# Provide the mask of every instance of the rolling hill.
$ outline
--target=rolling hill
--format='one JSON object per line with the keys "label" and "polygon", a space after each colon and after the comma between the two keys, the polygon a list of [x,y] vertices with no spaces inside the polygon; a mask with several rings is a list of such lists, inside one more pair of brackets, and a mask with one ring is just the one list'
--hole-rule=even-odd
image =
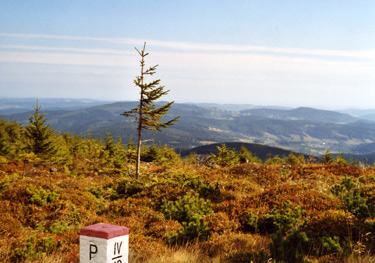
{"label": "rolling hill", "polygon": [[350,123],[358,120],[358,119],[348,114],[333,111],[321,110],[312,108],[304,107],[294,109],[286,110],[272,109],[264,108],[254,109],[250,109],[241,111],[241,115],[250,116],[257,116],[270,119],[285,120],[299,120],[319,122],[338,123]]}
{"label": "rolling hill", "polygon": [[[226,142],[256,143],[301,153],[318,155],[323,153],[328,149],[332,152],[354,154],[370,154],[375,152],[375,122],[363,120],[344,113],[307,108],[287,109],[267,109],[255,108],[239,111],[232,111],[220,109],[206,105],[184,104],[175,103],[165,118],[168,119],[180,115],[180,119],[175,125],[161,133],[157,132],[145,132],[143,138],[147,140],[154,139],[156,143],[167,144],[181,151],[208,144]],[[39,103],[49,123],[55,130],[81,134],[86,134],[92,131],[93,135],[99,137],[104,137],[107,131],[111,132],[114,137],[121,137],[125,143],[131,137],[136,138],[136,129],[132,119],[120,116],[121,113],[136,106],[137,102],[118,102],[106,104],[99,105],[76,108],[62,107],[44,107],[43,103]],[[33,111],[29,110],[25,112],[8,114],[2,114],[3,118],[7,119],[11,118],[26,124]]]}

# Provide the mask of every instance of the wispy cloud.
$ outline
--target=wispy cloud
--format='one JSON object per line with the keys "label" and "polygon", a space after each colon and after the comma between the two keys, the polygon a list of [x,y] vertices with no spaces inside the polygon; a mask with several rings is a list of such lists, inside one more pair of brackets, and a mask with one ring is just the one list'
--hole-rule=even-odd
{"label": "wispy cloud", "polygon": [[[134,47],[142,47],[145,40],[152,51],[147,61],[148,65],[160,64],[158,74],[166,84],[175,87],[171,94],[182,100],[194,101],[222,96],[222,102],[235,94],[241,94],[236,97],[237,102],[245,102],[246,96],[251,94],[251,97],[264,98],[265,104],[270,99],[268,94],[273,94],[277,88],[280,95],[272,97],[275,104],[280,104],[278,100],[292,100],[295,94],[306,95],[311,101],[320,99],[322,95],[337,96],[337,90],[341,91],[341,101],[348,101],[360,92],[370,94],[375,82],[375,50],[324,50],[269,47],[181,42],[164,41],[148,39],[80,37],[73,36],[30,34],[18,34],[0,33],[0,70],[8,83],[27,83],[31,80],[37,86],[40,80],[57,87],[68,86],[80,86],[85,89],[96,86],[98,90],[107,90],[110,82],[112,89],[124,90],[124,85],[131,87],[132,79],[138,72],[138,54],[134,51]],[[186,99],[186,88],[193,94],[206,94],[196,98]],[[78,90],[72,88],[73,95]],[[130,88],[126,95],[134,91]],[[30,67],[34,69],[30,75]],[[7,69],[6,65],[13,65]],[[12,74],[8,74],[12,67]],[[44,68],[54,69],[48,71]],[[36,67],[26,65],[37,65]]]}
{"label": "wispy cloud", "polygon": [[44,51],[48,52],[52,51],[63,52],[82,53],[99,54],[104,54],[125,55],[134,55],[134,52],[117,50],[118,49],[100,49],[80,48],[58,47],[35,46],[29,45],[8,45],[4,44],[4,45],[0,44],[0,49],[16,50],[37,51]]}
{"label": "wispy cloud", "polygon": [[[351,74],[371,74],[375,67],[375,52],[371,50],[363,51],[310,50],[306,49],[263,47],[213,44],[146,40],[156,51],[152,55],[152,60],[162,65],[166,69],[175,71],[204,72],[213,77],[218,75],[222,76],[224,72],[231,74],[238,72],[247,73],[262,72],[281,72],[293,74],[324,75]],[[0,62],[34,63],[70,65],[80,65],[124,67],[136,65],[137,54],[128,46],[123,49],[115,45],[111,47],[102,47],[97,42],[127,45],[134,45],[142,43],[140,39],[106,38],[76,37],[72,36],[29,34],[18,34],[0,33],[0,37],[6,38],[0,45]],[[47,45],[43,41],[38,45],[27,44],[29,39],[57,39],[56,46]],[[10,40],[15,38],[24,40],[25,44],[9,44]],[[82,40],[89,41],[89,46],[100,46],[92,48],[82,48]],[[63,41],[72,41],[67,44]]]}
{"label": "wispy cloud", "polygon": [[8,62],[29,63],[48,64],[71,65],[105,66],[116,67],[122,67],[128,65],[129,63],[125,56],[107,55],[83,54],[72,53],[68,54],[64,53],[48,52],[18,52],[0,51],[0,62]]}
{"label": "wispy cloud", "polygon": [[[244,53],[248,52],[253,53],[270,53],[276,55],[313,56],[336,57],[358,59],[375,60],[375,49],[369,50],[349,51],[351,50],[329,50],[313,49],[291,48],[267,47],[259,46],[239,45],[217,44],[168,41],[164,41],[149,39],[144,40],[131,38],[109,38],[87,37],[83,37],[60,35],[30,34],[22,34],[0,33],[0,37],[7,38],[30,39],[49,39],[60,40],[83,41],[99,42],[117,44],[139,46],[145,42],[152,43],[153,47],[165,48],[169,50],[181,51],[214,52],[229,52]],[[114,52],[119,53],[119,50],[95,50],[81,49],[81,52],[100,52],[104,53],[109,52]]]}

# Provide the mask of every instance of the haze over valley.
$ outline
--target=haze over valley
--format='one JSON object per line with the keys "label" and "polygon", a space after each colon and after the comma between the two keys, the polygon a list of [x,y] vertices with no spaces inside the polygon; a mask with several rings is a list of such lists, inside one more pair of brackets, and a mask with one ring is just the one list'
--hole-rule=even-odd
{"label": "haze over valley", "polygon": [[[145,132],[143,139],[149,141],[153,140],[157,144],[166,144],[177,149],[181,153],[192,148],[208,144],[228,142],[253,143],[276,147],[291,151],[319,156],[327,150],[333,153],[344,153],[350,155],[370,155],[375,153],[375,123],[373,118],[375,110],[358,110],[332,111],[303,107],[293,109],[273,107],[266,107],[250,105],[218,104],[194,104],[174,103],[166,118],[181,116],[179,121],[173,126],[161,133],[155,132]],[[95,137],[104,138],[109,131],[115,138],[120,137],[126,144],[130,138],[136,138],[136,127],[132,120],[119,115],[123,112],[136,106],[138,102],[115,102],[72,99],[42,99],[38,101],[47,119],[49,125],[58,131],[87,135],[90,131]],[[36,104],[36,99],[0,99],[2,118],[16,120],[24,124],[28,123],[29,116],[33,114],[32,106]]]}

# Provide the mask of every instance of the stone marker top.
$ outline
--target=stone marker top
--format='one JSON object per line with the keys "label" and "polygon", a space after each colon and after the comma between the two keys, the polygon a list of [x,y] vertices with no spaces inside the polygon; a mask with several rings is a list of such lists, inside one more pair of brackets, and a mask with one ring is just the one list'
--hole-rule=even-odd
{"label": "stone marker top", "polygon": [[81,228],[80,233],[80,235],[101,238],[105,239],[109,239],[121,236],[128,235],[129,231],[127,227],[120,226],[103,223],[97,223],[99,224],[92,225],[85,227]]}

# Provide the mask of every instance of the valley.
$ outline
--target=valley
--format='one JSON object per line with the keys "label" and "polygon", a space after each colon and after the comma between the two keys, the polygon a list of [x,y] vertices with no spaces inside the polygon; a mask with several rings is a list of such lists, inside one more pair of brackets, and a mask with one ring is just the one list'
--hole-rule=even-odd
{"label": "valley", "polygon": [[[322,155],[327,150],[333,153],[341,153],[358,156],[361,160],[363,155],[372,155],[375,151],[375,123],[369,119],[371,111],[363,111],[363,119],[360,111],[352,111],[356,117],[347,113],[302,107],[294,109],[271,107],[267,108],[257,107],[250,105],[239,105],[235,111],[237,105],[205,104],[189,104],[175,103],[165,118],[181,117],[177,123],[161,133],[154,133],[146,131],[143,138],[148,141],[152,140],[157,144],[167,144],[180,152],[211,143],[233,142],[252,143],[267,145],[305,154]],[[136,131],[135,126],[131,119],[124,118],[121,113],[136,106],[136,102],[129,102],[71,101],[55,101],[43,100],[39,102],[50,126],[57,131],[81,134],[87,134],[91,132],[96,138],[103,138],[108,131],[116,138],[120,137],[125,143],[131,138],[136,138]],[[36,100],[31,99],[20,101],[11,101],[7,101],[8,108],[3,105],[1,115],[4,119],[13,119],[25,124],[33,110]],[[15,104],[19,110],[15,111]]]}

